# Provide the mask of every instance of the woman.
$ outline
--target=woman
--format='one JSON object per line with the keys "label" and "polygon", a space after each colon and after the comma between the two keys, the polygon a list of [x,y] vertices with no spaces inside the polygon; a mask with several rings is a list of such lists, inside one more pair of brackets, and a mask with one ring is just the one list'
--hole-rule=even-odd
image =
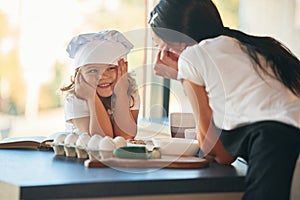
{"label": "woman", "polygon": [[137,129],[137,120],[140,102],[135,80],[127,73],[128,69],[128,62],[125,60],[127,55],[134,46],[119,32],[114,30],[107,30],[96,33],[81,34],[73,38],[68,45],[67,51],[70,57],[74,59],[75,75],[70,85],[60,89],[68,92],[65,104],[65,115],[66,121],[81,132],[86,132],[91,135],[98,134],[102,136],[106,135],[112,137],[121,136],[127,139],[135,137]]}
{"label": "woman", "polygon": [[224,27],[219,12],[211,0],[187,0],[183,1],[169,0],[161,0],[153,10],[149,22],[154,34],[153,38],[160,48],[157,54],[154,68],[155,74],[173,79],[180,80],[191,103],[197,124],[197,137],[200,145],[205,154],[211,156],[219,163],[230,164],[238,157],[244,158],[248,164],[248,170],[246,178],[246,189],[243,199],[289,199],[290,185],[296,160],[300,151],[300,61],[284,45],[272,38],[251,36],[237,30],[233,30]]}

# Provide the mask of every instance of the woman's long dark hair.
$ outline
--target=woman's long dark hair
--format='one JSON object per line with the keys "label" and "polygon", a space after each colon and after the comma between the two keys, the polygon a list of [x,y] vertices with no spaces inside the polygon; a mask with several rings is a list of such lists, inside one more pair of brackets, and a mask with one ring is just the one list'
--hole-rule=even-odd
{"label": "woman's long dark hair", "polygon": [[[160,0],[151,13],[149,23],[151,26],[153,31],[162,39],[167,42],[181,42],[188,43],[193,40],[199,42],[202,40],[219,36],[224,35],[235,38],[240,41],[246,52],[262,71],[268,74],[266,66],[261,64],[258,57],[258,53],[264,57],[269,64],[274,74],[275,78],[281,82],[295,94],[295,95],[300,96],[300,61],[288,48],[278,41],[270,37],[262,37],[249,35],[237,30],[234,30],[224,27],[219,13],[216,7],[211,0]],[[169,30],[174,30],[174,34]]]}

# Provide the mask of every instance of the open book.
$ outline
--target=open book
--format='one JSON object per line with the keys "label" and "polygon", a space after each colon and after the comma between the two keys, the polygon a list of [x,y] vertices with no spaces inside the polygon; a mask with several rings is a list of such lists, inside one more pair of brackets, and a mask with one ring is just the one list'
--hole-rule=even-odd
{"label": "open book", "polygon": [[52,148],[49,143],[53,141],[56,136],[57,135],[61,133],[62,132],[57,132],[47,137],[45,136],[34,136],[22,137],[18,137],[6,138],[0,141],[0,149],[27,149],[46,150],[52,150]]}

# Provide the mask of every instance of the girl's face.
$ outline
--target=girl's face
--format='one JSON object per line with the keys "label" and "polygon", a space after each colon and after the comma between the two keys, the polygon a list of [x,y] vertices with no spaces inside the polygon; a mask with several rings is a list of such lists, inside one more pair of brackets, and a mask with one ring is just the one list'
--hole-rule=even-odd
{"label": "girl's face", "polygon": [[116,65],[96,64],[89,64],[82,67],[81,68],[81,73],[84,79],[91,85],[96,87],[97,94],[102,97],[108,97],[112,95],[113,93],[114,87],[116,83],[117,75],[117,67]]}

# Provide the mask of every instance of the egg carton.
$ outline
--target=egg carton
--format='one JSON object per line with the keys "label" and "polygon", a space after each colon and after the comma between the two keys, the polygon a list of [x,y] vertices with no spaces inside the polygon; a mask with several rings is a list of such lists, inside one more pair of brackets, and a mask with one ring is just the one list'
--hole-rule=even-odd
{"label": "egg carton", "polygon": [[96,160],[109,158],[113,156],[113,149],[123,146],[127,146],[128,142],[122,137],[118,136],[113,139],[113,138],[106,136],[104,137],[97,135],[87,137],[84,139],[83,135],[87,134],[65,133],[57,136],[50,144],[54,151],[55,155],[60,156],[72,157],[76,157],[80,159],[85,159]]}

